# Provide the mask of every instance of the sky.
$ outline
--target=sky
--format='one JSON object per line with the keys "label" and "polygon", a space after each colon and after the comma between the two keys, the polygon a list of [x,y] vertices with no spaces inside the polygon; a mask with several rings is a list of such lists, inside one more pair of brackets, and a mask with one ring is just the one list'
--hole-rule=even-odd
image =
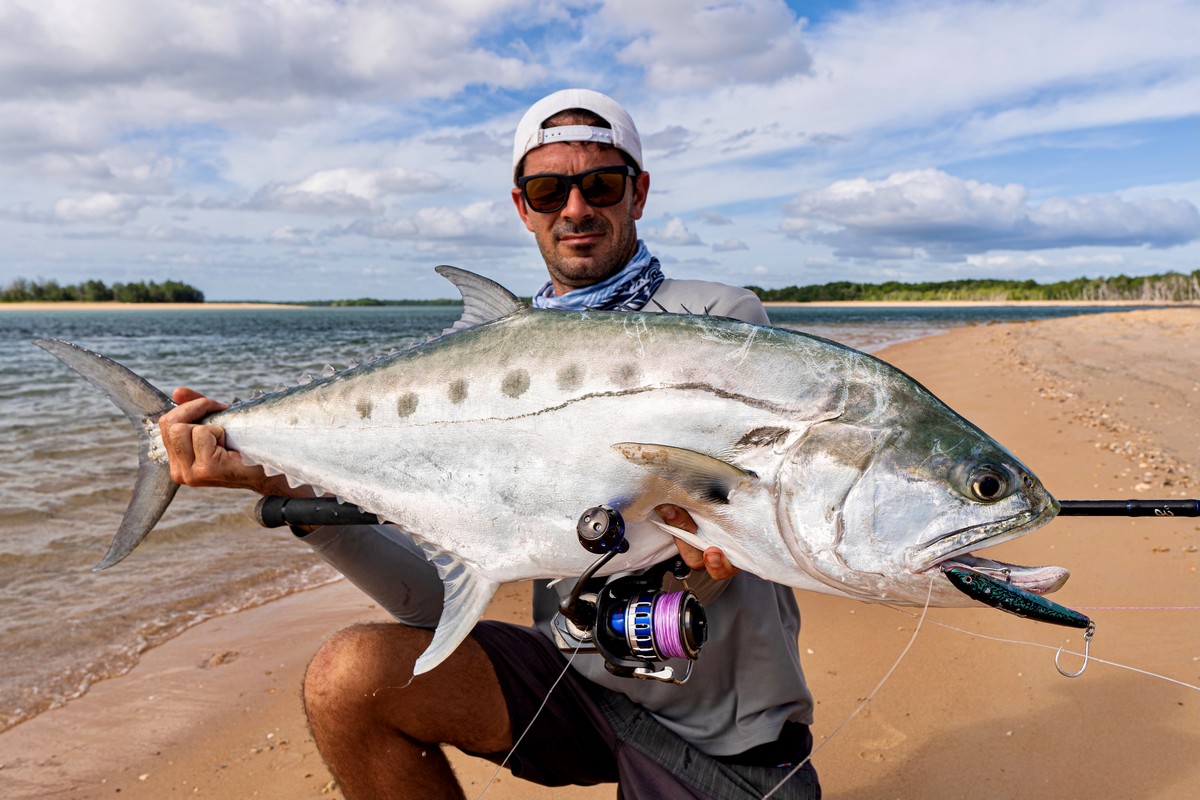
{"label": "sky", "polygon": [[481,273],[528,297],[546,280],[540,256],[510,202],[512,134],[526,107],[553,90],[578,86],[606,92],[628,107],[641,132],[652,192],[638,230],[669,276],[772,288],[837,281],[933,281],[975,278],[1054,280],[1200,269],[1200,5],[1193,0],[882,0],[875,2],[751,0],[411,0],[0,0],[0,286],[16,280],[184,281],[216,301],[454,297],[456,291],[432,270],[443,262]]}

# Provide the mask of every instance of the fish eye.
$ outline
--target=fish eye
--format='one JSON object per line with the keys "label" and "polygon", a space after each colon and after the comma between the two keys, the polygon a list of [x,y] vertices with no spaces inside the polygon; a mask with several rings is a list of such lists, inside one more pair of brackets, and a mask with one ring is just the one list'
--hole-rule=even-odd
{"label": "fish eye", "polygon": [[1007,476],[999,469],[988,464],[975,470],[972,474],[970,480],[971,492],[977,500],[984,502],[993,502],[1003,498],[1009,493],[1009,482]]}

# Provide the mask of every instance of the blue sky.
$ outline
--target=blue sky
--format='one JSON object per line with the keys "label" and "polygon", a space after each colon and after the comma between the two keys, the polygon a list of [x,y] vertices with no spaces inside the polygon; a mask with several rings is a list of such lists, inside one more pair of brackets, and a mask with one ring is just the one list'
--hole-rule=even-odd
{"label": "blue sky", "polygon": [[641,130],[653,188],[639,231],[671,275],[769,287],[832,281],[941,280],[977,277],[1052,279],[1194,270],[1200,266],[1200,13],[1195,1],[827,2],[639,0],[449,0],[441,3],[308,0],[0,0],[0,285],[17,278],[122,281],[177,279],[201,288],[210,299],[422,298],[454,295],[432,267],[445,262],[483,273],[527,296],[545,279],[540,257],[509,202],[511,133],[527,105],[558,87],[585,86],[611,94],[629,108]]}

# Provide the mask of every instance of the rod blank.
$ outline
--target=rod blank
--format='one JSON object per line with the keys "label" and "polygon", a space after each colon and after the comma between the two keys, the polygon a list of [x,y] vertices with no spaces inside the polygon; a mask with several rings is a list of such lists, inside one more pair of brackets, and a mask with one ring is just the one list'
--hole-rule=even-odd
{"label": "rod blank", "polygon": [[1200,499],[1129,499],[1125,500],[1062,500],[1059,516],[1118,516],[1141,517],[1200,517]]}

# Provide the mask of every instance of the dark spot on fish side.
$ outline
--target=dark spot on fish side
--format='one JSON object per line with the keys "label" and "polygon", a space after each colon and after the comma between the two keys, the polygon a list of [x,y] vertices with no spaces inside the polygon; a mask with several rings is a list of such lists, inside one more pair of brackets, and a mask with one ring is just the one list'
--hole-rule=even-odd
{"label": "dark spot on fish side", "polygon": [[362,419],[369,419],[373,411],[373,404],[369,398],[360,398],[356,403],[356,409]]}
{"label": "dark spot on fish side", "polygon": [[567,392],[575,390],[581,386],[583,378],[583,369],[580,365],[575,364],[559,368],[556,378],[557,386],[561,391]]}
{"label": "dark spot on fish side", "polygon": [[396,408],[399,417],[406,417],[415,413],[418,405],[418,397],[414,392],[409,392],[398,398]]}
{"label": "dark spot on fish side", "polygon": [[631,362],[627,362],[616,367],[611,376],[613,383],[625,388],[635,384],[640,379],[641,373],[641,368],[635,363]]}
{"label": "dark spot on fish side", "polygon": [[502,382],[501,388],[504,394],[512,398],[518,398],[526,392],[530,385],[530,376],[527,370],[521,369],[515,369],[506,374]]}
{"label": "dark spot on fish side", "polygon": [[448,397],[451,403],[456,404],[460,404],[467,399],[468,393],[469,382],[464,379],[456,379],[449,384],[448,391]]}

